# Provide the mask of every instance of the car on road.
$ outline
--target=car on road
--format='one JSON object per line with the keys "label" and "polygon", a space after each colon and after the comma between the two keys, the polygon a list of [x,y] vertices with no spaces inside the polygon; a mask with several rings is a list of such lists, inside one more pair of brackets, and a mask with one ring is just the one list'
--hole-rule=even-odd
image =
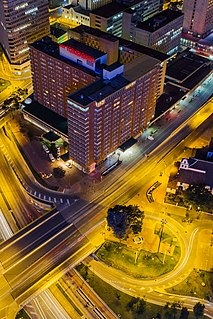
{"label": "car on road", "polygon": [[150,135],[151,136],[149,136],[146,138],[153,141],[154,139],[154,137]]}

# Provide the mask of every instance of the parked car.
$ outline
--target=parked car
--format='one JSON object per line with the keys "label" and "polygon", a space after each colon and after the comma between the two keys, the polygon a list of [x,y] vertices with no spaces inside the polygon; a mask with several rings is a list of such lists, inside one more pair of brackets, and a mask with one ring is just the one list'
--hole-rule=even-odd
{"label": "parked car", "polygon": [[55,159],[52,154],[53,153],[49,153],[49,157],[51,161],[51,162],[55,162]]}
{"label": "parked car", "polygon": [[49,151],[48,147],[44,144],[42,146],[43,150],[47,153],[49,153]]}

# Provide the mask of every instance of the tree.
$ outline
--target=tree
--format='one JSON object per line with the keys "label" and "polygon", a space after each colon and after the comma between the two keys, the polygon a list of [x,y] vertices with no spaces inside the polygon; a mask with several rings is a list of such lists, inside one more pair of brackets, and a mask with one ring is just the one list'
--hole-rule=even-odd
{"label": "tree", "polygon": [[132,231],[134,234],[138,234],[142,229],[142,224],[144,216],[144,212],[139,210],[138,206],[134,205],[124,206],[120,205],[116,205],[115,207],[109,209],[107,215],[107,220],[108,226],[112,228],[114,233],[116,237],[120,238],[124,238],[128,230]]}
{"label": "tree", "polygon": [[197,185],[191,185],[184,191],[183,195],[185,200],[189,202],[193,205],[197,207],[200,207],[202,211],[203,210],[212,211],[213,209],[213,196],[209,190],[205,188],[205,185],[199,184]]}
{"label": "tree", "polygon": [[196,318],[197,319],[203,316],[205,307],[205,305],[200,303],[199,301],[198,304],[197,302],[193,308],[193,311]]}
{"label": "tree", "polygon": [[63,168],[59,166],[60,167],[53,168],[53,176],[56,178],[63,178],[65,174],[65,170],[63,170]]}
{"label": "tree", "polygon": [[136,313],[141,315],[145,312],[146,308],[146,301],[143,299],[139,299],[136,305],[137,305]]}
{"label": "tree", "polygon": [[180,317],[180,319],[188,319],[189,313],[188,309],[185,307],[184,306],[181,310]]}

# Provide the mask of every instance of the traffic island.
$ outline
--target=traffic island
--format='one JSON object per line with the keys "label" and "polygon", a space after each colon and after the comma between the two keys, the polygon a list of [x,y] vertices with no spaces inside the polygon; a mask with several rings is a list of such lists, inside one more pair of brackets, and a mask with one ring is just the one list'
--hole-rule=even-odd
{"label": "traffic island", "polygon": [[198,298],[205,299],[211,302],[212,302],[213,298],[213,272],[211,271],[204,271],[196,269],[194,269],[186,279],[179,284],[170,288],[165,290],[169,293],[180,295],[197,297]]}
{"label": "traffic island", "polygon": [[110,241],[106,241],[98,250],[95,254],[98,259],[108,265],[122,271],[130,276],[137,278],[148,278],[150,279],[155,278],[171,271],[172,271],[177,264],[179,260],[181,252],[179,246],[174,246],[172,254],[160,253],[155,253],[138,248],[138,249],[130,247],[122,243]]}

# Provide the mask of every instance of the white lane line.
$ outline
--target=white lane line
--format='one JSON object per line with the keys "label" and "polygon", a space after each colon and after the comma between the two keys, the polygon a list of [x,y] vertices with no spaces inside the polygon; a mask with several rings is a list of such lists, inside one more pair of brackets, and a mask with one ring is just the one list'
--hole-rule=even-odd
{"label": "white lane line", "polygon": [[51,201],[51,197],[49,197],[49,201]]}
{"label": "white lane line", "polygon": [[38,192],[34,191],[34,195],[36,195],[36,193]]}
{"label": "white lane line", "polygon": [[57,201],[57,199],[55,197],[54,200],[55,204]]}
{"label": "white lane line", "polygon": [[38,196],[40,199],[41,195],[40,192]]}
{"label": "white lane line", "polygon": [[46,200],[46,195],[44,195],[44,200]]}
{"label": "white lane line", "polygon": [[70,207],[70,202],[68,198],[67,201],[67,202]]}
{"label": "white lane line", "polygon": [[63,199],[61,198],[60,197],[60,202],[63,203]]}

